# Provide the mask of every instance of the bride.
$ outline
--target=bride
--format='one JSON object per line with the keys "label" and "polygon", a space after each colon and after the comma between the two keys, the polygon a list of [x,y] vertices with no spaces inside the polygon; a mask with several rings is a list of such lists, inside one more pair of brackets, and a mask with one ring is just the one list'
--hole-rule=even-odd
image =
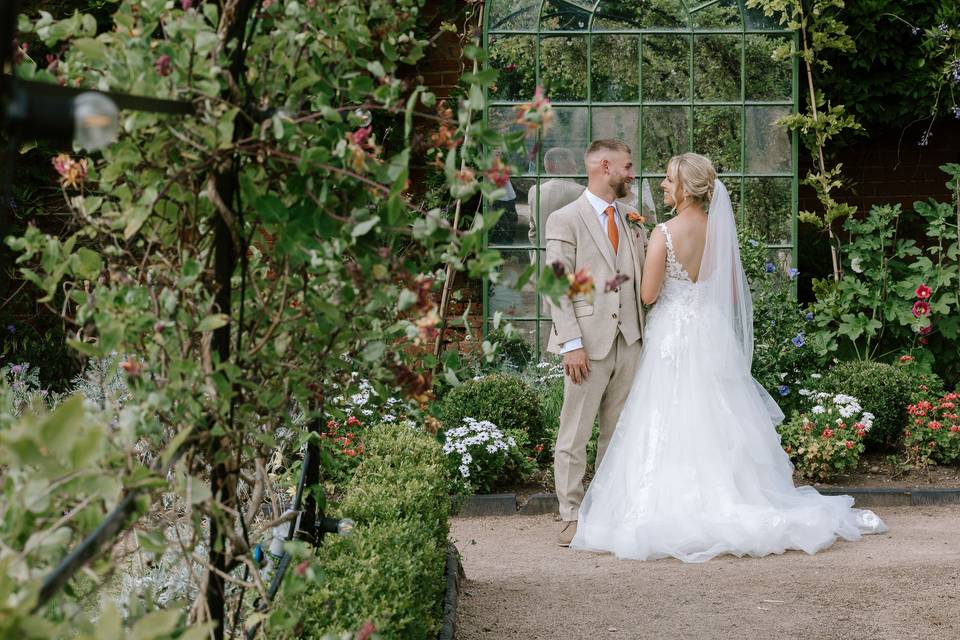
{"label": "bride", "polygon": [[671,159],[662,186],[665,204],[675,207],[676,215],[669,223],[659,224],[651,235],[641,281],[643,303],[658,302],[648,315],[641,357],[629,396],[605,456],[582,502],[577,532],[570,546],[580,549],[611,552],[622,558],[651,559],[671,556],[686,562],[702,562],[721,554],[761,556],[794,548],[812,554],[831,545],[838,537],[854,541],[866,533],[883,533],[888,527],[872,512],[853,508],[850,496],[822,496],[812,486],[793,487],[791,466],[774,426],[784,418],[774,401],[751,376],[753,337],[751,296],[740,260],[736,227],[729,196],[708,158],[689,152]]}

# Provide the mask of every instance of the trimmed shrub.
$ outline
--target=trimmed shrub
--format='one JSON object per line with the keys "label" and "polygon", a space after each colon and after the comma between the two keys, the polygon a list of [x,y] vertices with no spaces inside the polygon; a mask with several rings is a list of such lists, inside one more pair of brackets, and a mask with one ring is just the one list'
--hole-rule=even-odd
{"label": "trimmed shrub", "polygon": [[464,418],[472,418],[478,421],[489,421],[502,430],[513,430],[525,432],[531,445],[545,444],[544,416],[540,401],[536,393],[518,376],[502,373],[467,381],[447,393],[438,406],[438,416],[446,428],[454,428],[464,424]]}
{"label": "trimmed shrub", "polygon": [[445,456],[434,437],[403,425],[381,425],[371,430],[365,439],[366,455],[348,485],[345,497],[336,514],[356,520],[354,532],[346,537],[328,535],[314,557],[298,565],[293,572],[304,578],[285,580],[284,597],[271,613],[271,638],[321,637],[326,633],[358,629],[370,620],[383,640],[419,640],[436,636],[442,611],[446,549],[450,504]]}
{"label": "trimmed shrub", "polygon": [[827,372],[821,379],[811,381],[811,387],[821,391],[846,394],[857,398],[865,411],[872,413],[875,417],[873,426],[867,434],[864,443],[868,451],[892,449],[898,439],[907,420],[906,409],[910,401],[913,378],[905,371],[892,365],[870,361],[851,361],[838,364]]}

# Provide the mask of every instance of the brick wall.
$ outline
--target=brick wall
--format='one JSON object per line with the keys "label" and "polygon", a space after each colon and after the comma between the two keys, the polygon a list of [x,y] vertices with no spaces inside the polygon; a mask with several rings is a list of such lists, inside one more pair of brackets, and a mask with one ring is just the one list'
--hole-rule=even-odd
{"label": "brick wall", "polygon": [[[960,121],[951,119],[937,122],[927,147],[921,148],[915,144],[925,129],[918,125],[909,128],[903,133],[899,130],[872,132],[870,139],[842,150],[836,156],[836,160],[843,163],[845,175],[852,183],[837,199],[856,205],[859,211],[868,211],[873,205],[899,203],[908,210],[915,201],[928,199],[949,200],[951,195],[945,185],[946,175],[937,168],[945,163],[960,163]],[[803,187],[800,194],[800,209],[817,209],[817,203],[813,190]],[[800,174],[802,178],[813,167],[806,151],[801,149]]]}

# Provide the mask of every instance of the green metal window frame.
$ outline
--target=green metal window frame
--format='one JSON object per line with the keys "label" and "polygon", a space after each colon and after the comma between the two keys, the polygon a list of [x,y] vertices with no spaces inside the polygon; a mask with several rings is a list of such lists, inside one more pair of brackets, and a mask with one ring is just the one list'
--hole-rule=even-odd
{"label": "green metal window frame", "polygon": [[[684,0],[675,0],[686,14],[687,28],[594,29],[594,22],[603,1],[553,0],[555,4],[568,4],[573,11],[590,12],[589,22],[584,29],[544,29],[544,6],[551,0],[540,0],[526,4],[529,11],[536,11],[536,29],[498,29],[490,24],[490,11],[484,11],[483,42],[488,49],[491,36],[531,36],[535,38],[535,86],[542,86],[541,67],[541,46],[544,36],[584,36],[587,44],[586,79],[586,100],[554,102],[556,108],[586,108],[587,141],[593,139],[594,107],[637,107],[637,139],[629,141],[635,148],[639,200],[643,199],[643,184],[646,179],[662,178],[665,174],[644,171],[644,108],[684,107],[688,125],[686,150],[693,152],[696,111],[705,107],[737,107],[740,111],[740,171],[723,171],[720,176],[732,193],[738,193],[738,220],[742,225],[746,216],[745,198],[747,180],[754,178],[791,178],[790,243],[767,243],[770,253],[782,255],[788,251],[791,266],[797,265],[797,224],[799,179],[798,160],[799,142],[796,130],[790,134],[790,172],[768,173],[747,171],[747,108],[752,107],[785,107],[795,113],[799,103],[799,61],[794,55],[791,65],[791,98],[787,100],[747,100],[746,38],[751,34],[790,37],[795,52],[799,45],[798,35],[791,30],[779,28],[747,28],[745,0],[711,0],[695,3]],[[680,35],[689,38],[688,55],[689,95],[685,101],[644,100],[643,72],[644,46],[647,36]],[[638,99],[631,101],[593,101],[593,43],[596,36],[637,36]],[[702,100],[696,98],[696,36],[740,35],[740,100]],[[693,26],[695,14],[717,4],[736,5],[739,12],[739,28],[698,28]],[[534,322],[533,347],[537,358],[541,357],[541,326],[551,318],[542,314],[542,305],[537,301],[534,316],[504,316],[505,321]],[[540,246],[539,234],[534,244],[495,244],[485,238],[485,246],[505,251],[536,252],[536,265],[533,282],[541,271],[545,247]],[[534,180],[538,210],[542,201],[539,192],[543,177],[540,144],[538,139],[534,173],[519,173],[513,178]],[[488,95],[483,122],[489,124],[489,110],[514,107],[526,100],[499,100]],[[484,282],[482,293],[484,335],[488,334],[493,314],[490,308],[489,282]],[[549,175],[549,178],[585,180],[585,174]],[[541,217],[539,210],[530,212],[539,228]],[[525,3],[517,2],[519,10]]]}

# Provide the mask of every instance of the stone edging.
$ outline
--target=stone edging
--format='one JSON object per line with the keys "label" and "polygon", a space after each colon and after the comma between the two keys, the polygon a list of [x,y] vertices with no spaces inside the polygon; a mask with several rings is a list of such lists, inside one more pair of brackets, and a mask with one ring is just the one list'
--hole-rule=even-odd
{"label": "stone edging", "polygon": [[448,542],[446,555],[445,574],[445,589],[443,603],[443,613],[440,630],[438,636],[438,640],[456,640],[456,626],[457,610],[461,580],[464,575],[459,553],[455,545]]}
{"label": "stone edging", "polygon": [[[817,487],[818,491],[825,495],[849,495],[855,498],[855,506],[862,507],[942,505],[947,504],[960,504],[960,488],[871,488]],[[486,495],[474,495],[455,503],[455,514],[463,517],[558,514],[558,507],[555,493],[540,493],[531,495],[524,504],[520,504],[515,493]]]}

